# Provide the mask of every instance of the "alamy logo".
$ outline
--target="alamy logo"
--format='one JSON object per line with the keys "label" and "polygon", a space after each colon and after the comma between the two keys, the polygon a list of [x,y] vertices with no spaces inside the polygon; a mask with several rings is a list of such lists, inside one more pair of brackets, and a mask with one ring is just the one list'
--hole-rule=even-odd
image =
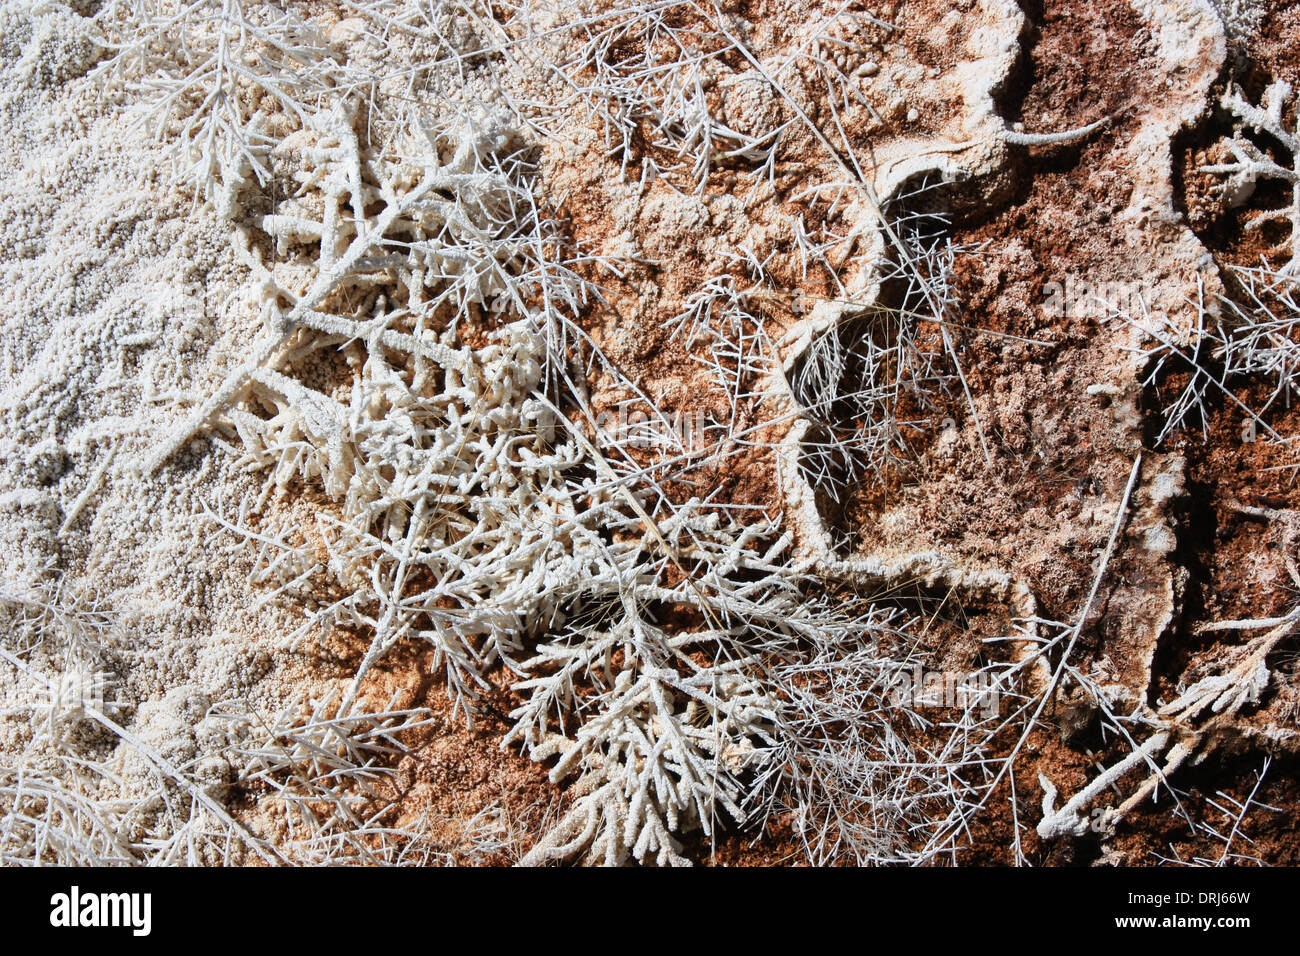
{"label": "alamy logo", "polygon": [[987,670],[966,673],[924,670],[918,662],[911,670],[897,673],[889,685],[890,701],[894,706],[906,706],[919,709],[937,708],[956,709],[979,709],[985,718],[997,717],[1000,707],[1000,685],[994,674]]}
{"label": "alamy logo", "polygon": [[50,925],[56,927],[130,927],[136,937],[148,936],[151,931],[151,893],[81,893],[78,886],[73,885],[68,893],[56,893],[51,898]]}
{"label": "alamy logo", "polygon": [[596,418],[597,428],[609,439],[628,446],[643,448],[679,448],[687,452],[699,452],[707,447],[708,421],[704,411],[698,410],[650,414],[642,410],[621,405],[615,410],[601,411]]}
{"label": "alamy logo", "polygon": [[1064,282],[1050,281],[1043,286],[1042,312],[1047,318],[1107,319],[1118,315],[1143,316],[1151,299],[1150,290],[1144,281],[1097,281],[1079,276],[1067,275]]}

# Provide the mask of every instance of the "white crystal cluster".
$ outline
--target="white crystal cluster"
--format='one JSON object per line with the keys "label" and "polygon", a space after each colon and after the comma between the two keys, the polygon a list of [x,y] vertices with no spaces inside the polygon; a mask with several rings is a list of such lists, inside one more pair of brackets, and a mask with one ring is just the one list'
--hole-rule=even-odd
{"label": "white crystal cluster", "polygon": [[1231,88],[1224,95],[1222,105],[1242,127],[1268,138],[1280,146],[1285,158],[1280,162],[1241,133],[1225,141],[1233,159],[1228,162],[1201,167],[1203,172],[1225,176],[1225,198],[1230,207],[1242,206],[1251,199],[1261,180],[1277,180],[1289,187],[1290,199],[1284,207],[1254,212],[1247,221],[1246,229],[1258,230],[1271,223],[1283,223],[1289,226],[1289,234],[1276,249],[1289,255],[1289,260],[1280,270],[1283,275],[1300,276],[1300,119],[1293,119],[1289,128],[1286,118],[1289,101],[1293,114],[1296,108],[1291,84],[1279,79],[1266,89],[1259,105],[1250,103],[1239,88]]}
{"label": "white crystal cluster", "polygon": [[[300,188],[240,233],[260,304],[262,331],[243,362],[161,442],[146,467],[156,469],[200,431],[226,436],[248,467],[268,474],[267,495],[302,482],[323,492],[337,507],[319,510],[313,529],[273,536],[213,513],[211,517],[259,550],[258,580],[317,601],[316,623],[359,627],[372,641],[337,716],[345,720],[365,677],[386,652],[404,640],[431,643],[457,701],[469,713],[490,669],[505,661],[526,698],[504,743],[518,742],[539,761],[555,758],[552,779],[577,778],[574,810],[531,854],[537,861],[587,852],[612,863],[627,857],[682,862],[677,833],[698,827],[711,835],[717,816],[745,819],[743,773],[772,739],[776,702],[749,647],[771,651],[824,623],[818,606],[804,603],[800,576],[789,560],[790,540],[769,520],[746,526],[694,502],[670,508],[623,463],[613,467],[546,395],[547,370],[562,365],[555,307],[577,294],[565,263],[546,259],[554,244],[528,201],[528,172],[517,136],[488,118],[435,133],[417,128],[391,159],[365,142],[356,102],[344,100],[275,152]],[[319,359],[342,354],[348,367],[334,382],[321,381]],[[473,347],[459,342],[470,314],[483,322],[483,342]],[[535,309],[535,289],[552,310]]]}

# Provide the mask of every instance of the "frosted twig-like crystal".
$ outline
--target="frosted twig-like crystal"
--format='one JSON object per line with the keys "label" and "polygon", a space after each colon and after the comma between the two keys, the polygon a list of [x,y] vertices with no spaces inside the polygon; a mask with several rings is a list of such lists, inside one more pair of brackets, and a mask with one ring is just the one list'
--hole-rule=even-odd
{"label": "frosted twig-like crystal", "polygon": [[1280,269],[1281,275],[1300,276],[1300,127],[1298,118],[1288,129],[1285,119],[1285,110],[1293,91],[1290,83],[1280,80],[1273,83],[1265,90],[1261,104],[1257,106],[1246,101],[1240,89],[1231,86],[1224,94],[1222,105],[1246,127],[1271,137],[1289,157],[1290,166],[1281,165],[1254,143],[1240,136],[1225,141],[1233,156],[1233,162],[1203,166],[1201,172],[1226,176],[1228,203],[1234,207],[1249,200],[1259,179],[1276,179],[1290,187],[1291,203],[1281,208],[1254,213],[1247,221],[1247,229],[1258,229],[1270,222],[1284,221],[1290,225],[1290,235],[1279,248],[1289,253],[1289,261]]}

